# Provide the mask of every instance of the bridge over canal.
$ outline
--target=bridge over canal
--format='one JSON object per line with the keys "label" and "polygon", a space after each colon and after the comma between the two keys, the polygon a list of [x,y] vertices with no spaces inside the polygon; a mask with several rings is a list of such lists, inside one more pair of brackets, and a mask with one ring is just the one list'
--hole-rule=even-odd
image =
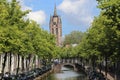
{"label": "bridge over canal", "polygon": [[74,70],[74,71],[83,70],[85,69],[84,65],[81,61],[80,63],[80,60],[76,59],[60,59],[58,60],[59,64],[58,68],[61,69],[61,67],[66,66],[72,66]]}

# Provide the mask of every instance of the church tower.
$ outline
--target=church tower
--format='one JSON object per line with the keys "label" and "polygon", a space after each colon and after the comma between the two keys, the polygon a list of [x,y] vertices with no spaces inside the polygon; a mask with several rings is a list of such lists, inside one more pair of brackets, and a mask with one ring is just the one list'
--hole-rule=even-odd
{"label": "church tower", "polygon": [[62,44],[62,24],[60,16],[57,15],[56,4],[54,8],[54,12],[53,16],[50,16],[50,21],[49,25],[50,33],[55,35],[56,39],[56,44],[57,46],[61,46]]}

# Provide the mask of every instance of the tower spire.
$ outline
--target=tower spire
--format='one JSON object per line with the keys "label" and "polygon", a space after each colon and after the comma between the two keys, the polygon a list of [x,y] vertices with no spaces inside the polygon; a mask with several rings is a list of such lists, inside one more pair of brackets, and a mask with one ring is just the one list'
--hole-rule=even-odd
{"label": "tower spire", "polygon": [[50,33],[54,35],[55,35],[56,39],[56,45],[58,46],[62,46],[62,39],[61,41],[62,37],[62,24],[60,16],[58,15],[57,14],[56,4],[54,5],[54,9],[53,13],[54,11],[53,16],[50,17],[49,27],[50,29]]}
{"label": "tower spire", "polygon": [[54,16],[57,16],[56,4],[55,3],[54,12]]}

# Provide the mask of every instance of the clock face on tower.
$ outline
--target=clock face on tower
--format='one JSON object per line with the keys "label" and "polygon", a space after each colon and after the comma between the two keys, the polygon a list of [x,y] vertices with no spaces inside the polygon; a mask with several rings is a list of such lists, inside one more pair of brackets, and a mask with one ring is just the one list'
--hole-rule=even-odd
{"label": "clock face on tower", "polygon": [[56,25],[56,22],[53,22],[53,25]]}

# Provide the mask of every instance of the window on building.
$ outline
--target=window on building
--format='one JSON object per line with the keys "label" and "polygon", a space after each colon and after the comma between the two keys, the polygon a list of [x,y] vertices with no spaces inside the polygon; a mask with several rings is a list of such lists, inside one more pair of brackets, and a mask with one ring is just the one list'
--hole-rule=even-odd
{"label": "window on building", "polygon": [[58,34],[58,28],[56,28],[56,34]]}
{"label": "window on building", "polygon": [[54,25],[56,25],[56,22],[53,22]]}

